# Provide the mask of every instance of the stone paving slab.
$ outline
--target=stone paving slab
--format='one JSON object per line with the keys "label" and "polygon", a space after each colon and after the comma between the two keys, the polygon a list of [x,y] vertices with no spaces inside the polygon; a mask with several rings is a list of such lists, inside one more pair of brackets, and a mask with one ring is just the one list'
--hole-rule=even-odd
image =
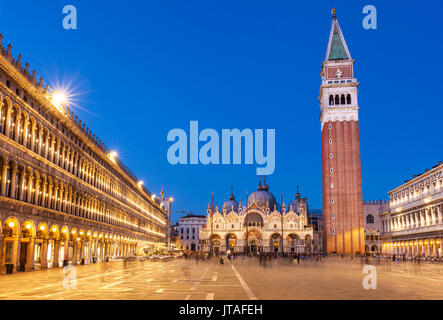
{"label": "stone paving slab", "polygon": [[64,289],[63,284],[64,274],[62,269],[51,269],[0,276],[0,299],[75,300],[172,300],[213,300],[285,299],[443,299],[443,264],[387,263],[378,264],[373,260],[377,273],[377,290],[365,290],[361,284],[365,275],[362,271],[363,265],[357,260],[330,258],[323,262],[305,262],[295,265],[284,259],[273,260],[264,266],[260,265],[257,258],[232,259],[232,264],[219,265],[215,259],[207,263],[197,263],[192,260],[179,259],[166,262],[136,261],[125,263],[120,261],[89,265],[75,266],[77,281],[76,289]]}

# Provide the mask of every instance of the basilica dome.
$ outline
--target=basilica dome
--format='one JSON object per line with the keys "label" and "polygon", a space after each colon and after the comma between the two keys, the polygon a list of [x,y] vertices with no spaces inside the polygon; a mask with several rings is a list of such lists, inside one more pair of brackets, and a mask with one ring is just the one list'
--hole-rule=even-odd
{"label": "basilica dome", "polygon": [[257,191],[253,192],[248,198],[248,206],[254,204],[259,207],[265,207],[268,205],[271,210],[273,210],[277,202],[275,196],[270,192],[269,191],[269,187],[265,182],[262,186],[260,182]]}
{"label": "basilica dome", "polygon": [[291,200],[288,205],[287,208],[288,211],[291,210],[291,205],[292,207],[292,211],[297,212],[297,210],[301,202],[301,200],[300,202],[301,196],[298,189],[298,185],[297,188],[297,192],[294,199]]}
{"label": "basilica dome", "polygon": [[234,195],[231,193],[229,200],[225,201],[223,205],[223,207],[226,207],[227,211],[230,212],[232,210],[236,212],[238,212],[239,203],[235,199]]}

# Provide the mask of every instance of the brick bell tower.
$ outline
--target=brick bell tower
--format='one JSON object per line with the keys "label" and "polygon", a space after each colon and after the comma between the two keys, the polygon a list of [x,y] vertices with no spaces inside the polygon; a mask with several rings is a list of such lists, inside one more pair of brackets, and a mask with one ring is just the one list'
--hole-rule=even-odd
{"label": "brick bell tower", "polygon": [[365,249],[361,175],[358,114],[357,88],[359,84],[354,77],[353,60],[349,51],[333,8],[332,13],[332,22],[325,61],[323,62],[321,72],[322,81],[319,97],[321,109],[320,117],[322,138],[322,173],[323,191],[324,251],[328,253],[334,252],[348,254],[358,252],[364,253]]}

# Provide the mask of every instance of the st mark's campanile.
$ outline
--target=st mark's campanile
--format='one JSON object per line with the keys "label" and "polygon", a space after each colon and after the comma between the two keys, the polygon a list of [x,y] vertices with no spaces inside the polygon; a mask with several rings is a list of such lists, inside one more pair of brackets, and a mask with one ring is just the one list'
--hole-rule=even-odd
{"label": "st mark's campanile", "polygon": [[332,22],[325,61],[323,62],[321,72],[322,82],[319,97],[321,109],[322,159],[322,173],[323,191],[324,251],[328,253],[343,253],[347,254],[365,251],[363,211],[359,135],[357,88],[359,84],[354,77],[354,61],[351,56],[341,30],[334,9]]}

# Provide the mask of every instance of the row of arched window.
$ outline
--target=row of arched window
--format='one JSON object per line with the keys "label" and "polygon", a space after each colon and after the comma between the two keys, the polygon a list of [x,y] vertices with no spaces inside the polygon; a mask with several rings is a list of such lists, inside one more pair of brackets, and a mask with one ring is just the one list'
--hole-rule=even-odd
{"label": "row of arched window", "polygon": [[339,95],[339,94],[334,95],[329,95],[329,105],[348,105],[352,103],[351,94],[346,94],[348,95],[343,94]]}
{"label": "row of arched window", "polygon": [[126,228],[137,227],[156,232],[160,231],[157,225],[152,224],[145,222],[140,223],[137,218],[133,218],[117,207],[94,197],[82,191],[76,190],[71,186],[56,179],[31,168],[17,163],[13,160],[7,160],[5,156],[0,156],[0,194],[4,196],[39,206],[70,214],[92,220]]}
{"label": "row of arched window", "polygon": [[125,188],[108,174],[104,169],[99,168],[89,160],[80,154],[75,147],[57,136],[47,127],[28,114],[25,110],[21,111],[17,104],[13,104],[7,96],[3,100],[3,105],[0,109],[0,132],[39,155],[43,157],[86,182],[126,204],[138,210],[146,212],[155,212],[154,208],[141,200],[131,192],[126,192],[127,188]]}

